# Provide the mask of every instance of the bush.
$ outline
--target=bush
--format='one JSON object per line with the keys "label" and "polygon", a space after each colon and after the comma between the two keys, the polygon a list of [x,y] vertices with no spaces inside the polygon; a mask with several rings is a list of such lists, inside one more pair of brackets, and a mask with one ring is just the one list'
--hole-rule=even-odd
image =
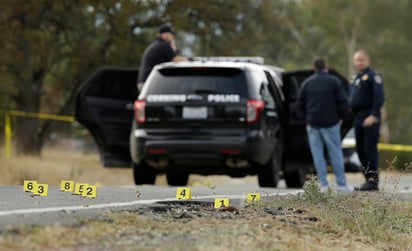
{"label": "bush", "polygon": [[385,151],[384,151],[380,151],[380,158],[379,165],[381,169],[393,169],[401,171],[410,172],[412,172],[412,154],[408,152]]}

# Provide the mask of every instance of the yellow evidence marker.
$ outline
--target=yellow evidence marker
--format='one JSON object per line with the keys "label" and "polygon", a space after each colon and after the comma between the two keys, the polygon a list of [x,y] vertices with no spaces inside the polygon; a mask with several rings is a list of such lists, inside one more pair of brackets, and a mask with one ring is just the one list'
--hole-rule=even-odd
{"label": "yellow evidence marker", "polygon": [[82,196],[88,198],[96,198],[97,194],[97,186],[95,185],[88,185],[83,189],[83,193]]}
{"label": "yellow evidence marker", "polygon": [[66,192],[73,192],[74,190],[74,181],[65,180],[61,180],[60,186],[60,190]]}
{"label": "yellow evidence marker", "polygon": [[260,202],[260,193],[248,193],[247,196],[246,200],[248,201],[246,202],[253,203]]}
{"label": "yellow evidence marker", "polygon": [[77,195],[83,195],[83,193],[86,187],[90,185],[87,183],[76,183],[75,185],[74,194]]}
{"label": "yellow evidence marker", "polygon": [[48,196],[48,184],[41,184],[37,183],[35,186],[34,191],[33,189],[33,194],[35,195],[44,196]]}
{"label": "yellow evidence marker", "polygon": [[176,198],[182,200],[187,200],[191,199],[191,188],[187,187],[178,187],[176,193]]}
{"label": "yellow evidence marker", "polygon": [[229,206],[229,199],[227,198],[215,198],[214,207],[215,209],[220,208],[225,208]]}
{"label": "yellow evidence marker", "polygon": [[24,186],[23,184],[24,192],[33,192],[33,190],[37,184],[37,181],[31,180],[24,180]]}

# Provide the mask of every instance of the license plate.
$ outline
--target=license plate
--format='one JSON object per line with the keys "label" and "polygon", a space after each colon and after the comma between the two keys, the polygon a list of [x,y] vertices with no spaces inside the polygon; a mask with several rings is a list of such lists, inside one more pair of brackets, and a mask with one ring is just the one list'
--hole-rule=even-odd
{"label": "license plate", "polygon": [[183,119],[206,119],[208,114],[207,113],[207,107],[183,107],[183,110],[182,115]]}

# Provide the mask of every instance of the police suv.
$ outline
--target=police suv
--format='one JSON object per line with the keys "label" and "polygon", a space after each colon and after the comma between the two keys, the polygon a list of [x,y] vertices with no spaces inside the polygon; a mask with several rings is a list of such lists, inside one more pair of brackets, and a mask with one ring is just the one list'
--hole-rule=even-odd
{"label": "police suv", "polygon": [[[312,161],[305,131],[305,121],[296,116],[295,101],[300,84],[314,71],[304,70],[288,72],[274,66],[264,65],[261,58],[199,58],[192,61],[175,63],[171,62],[158,65],[153,69],[138,96],[136,84],[137,70],[121,68],[104,68],[95,73],[79,90],[76,111],[76,119],[90,130],[98,145],[103,165],[110,167],[132,166],[135,184],[154,184],[157,175],[165,173],[169,186],[186,186],[190,174],[200,174],[204,175],[219,174],[235,177],[243,177],[247,175],[257,175],[260,187],[276,187],[280,178],[284,178],[288,187],[302,187],[309,172],[313,172]],[[333,73],[342,79],[342,83],[347,90],[348,82],[337,73]],[[350,120],[343,127],[343,135],[350,127]]]}

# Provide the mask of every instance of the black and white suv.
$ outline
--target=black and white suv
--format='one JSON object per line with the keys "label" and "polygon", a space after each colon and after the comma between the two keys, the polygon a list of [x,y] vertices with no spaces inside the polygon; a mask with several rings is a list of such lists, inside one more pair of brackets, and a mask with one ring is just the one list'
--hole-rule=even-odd
{"label": "black and white suv", "polygon": [[[250,62],[231,61],[227,59],[198,60],[187,62],[160,64],[153,69],[138,97],[136,87],[137,71],[120,68],[104,68],[93,75],[80,89],[76,109],[76,119],[91,131],[99,147],[104,166],[133,166],[135,184],[154,184],[156,175],[165,173],[169,185],[180,186],[187,185],[189,174],[222,174],[234,177],[242,177],[248,175],[257,175],[260,187],[276,187],[280,178],[284,178],[288,187],[300,187],[304,184],[307,172],[313,172],[312,163],[305,130],[305,121],[297,117],[294,108],[296,95],[300,85],[314,71],[306,70],[286,72],[277,67]],[[348,82],[334,71],[347,89]],[[344,125],[343,134],[351,127]]]}

